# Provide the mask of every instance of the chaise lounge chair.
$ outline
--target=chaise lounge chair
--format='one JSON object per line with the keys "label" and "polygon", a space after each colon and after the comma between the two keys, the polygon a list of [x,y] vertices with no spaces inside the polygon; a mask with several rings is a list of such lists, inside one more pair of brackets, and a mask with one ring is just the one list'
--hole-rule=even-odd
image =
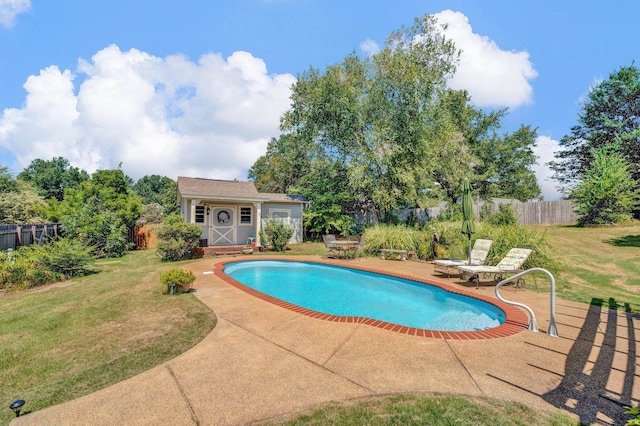
{"label": "chaise lounge chair", "polygon": [[[451,275],[460,275],[462,272],[458,270],[458,266],[469,265],[469,260],[453,259],[434,260],[434,273],[446,274],[449,279]],[[483,265],[488,255],[488,253],[493,243],[493,240],[477,239],[474,244],[470,257],[471,257],[471,265]]]}
{"label": "chaise lounge chair", "polygon": [[492,275],[496,283],[502,280],[505,274],[514,274],[520,272],[523,265],[533,252],[531,249],[517,248],[512,248],[507,254],[496,266],[479,265],[475,266],[462,265],[457,267],[462,273],[462,281],[471,281],[476,283],[478,289],[480,277],[486,278]]}

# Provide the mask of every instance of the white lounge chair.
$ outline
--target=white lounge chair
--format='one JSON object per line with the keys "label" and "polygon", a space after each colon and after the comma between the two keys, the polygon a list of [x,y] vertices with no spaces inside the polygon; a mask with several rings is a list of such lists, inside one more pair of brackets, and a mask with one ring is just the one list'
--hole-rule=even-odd
{"label": "white lounge chair", "polygon": [[481,265],[475,266],[464,265],[456,267],[462,272],[462,277],[463,281],[474,281],[476,284],[476,288],[478,288],[480,277],[487,278],[493,275],[493,278],[496,283],[502,280],[505,274],[514,274],[519,272],[526,261],[534,251],[530,249],[518,248],[512,248],[507,254],[496,266]]}
{"label": "white lounge chair", "polygon": [[[460,275],[462,272],[458,270],[458,266],[469,265],[469,260],[453,259],[442,259],[434,261],[434,273],[446,274],[449,278],[452,275]],[[483,265],[487,257],[493,242],[492,240],[481,239],[477,239],[471,251],[471,265]]]}

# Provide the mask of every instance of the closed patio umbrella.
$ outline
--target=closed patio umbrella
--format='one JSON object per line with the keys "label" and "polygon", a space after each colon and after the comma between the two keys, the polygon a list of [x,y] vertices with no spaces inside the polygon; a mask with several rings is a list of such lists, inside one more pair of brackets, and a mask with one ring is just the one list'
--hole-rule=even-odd
{"label": "closed patio umbrella", "polygon": [[463,216],[462,233],[468,235],[468,251],[469,255],[468,264],[471,265],[471,242],[472,234],[475,233],[474,218],[472,194],[472,189],[468,179],[465,178],[462,185],[462,210]]}

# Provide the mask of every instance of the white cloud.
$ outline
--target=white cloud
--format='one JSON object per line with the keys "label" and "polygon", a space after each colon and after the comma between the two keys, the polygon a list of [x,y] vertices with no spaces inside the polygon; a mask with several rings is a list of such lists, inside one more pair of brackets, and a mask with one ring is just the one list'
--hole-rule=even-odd
{"label": "white cloud", "polygon": [[366,40],[360,43],[360,49],[368,56],[372,56],[380,52],[380,48],[378,44],[373,40],[369,39],[366,39]]}
{"label": "white cloud", "polygon": [[538,157],[537,164],[532,167],[532,168],[536,175],[539,184],[541,188],[543,197],[545,201],[552,201],[561,199],[563,195],[556,189],[557,182],[550,180],[553,173],[545,163],[555,160],[554,153],[560,150],[559,142],[547,136],[538,136],[536,140],[536,146],[534,149],[534,154]]}
{"label": "white cloud", "polygon": [[26,12],[30,10],[31,6],[31,0],[0,0],[0,25],[7,27],[12,27],[15,21],[15,18],[18,14]]}
{"label": "white cloud", "polygon": [[[56,67],[52,66],[29,78],[24,86],[27,92],[26,102],[21,109],[6,109],[0,117],[0,145],[16,155],[17,171],[25,168],[33,159],[63,156],[75,166],[92,172],[98,169],[115,168],[121,163],[124,171],[134,179],[150,174],[159,174],[175,178],[180,175],[227,179],[244,178],[247,170],[264,151],[269,140],[279,135],[279,118],[289,107],[290,88],[296,79],[290,74],[268,75],[264,61],[245,52],[236,52],[226,59],[216,54],[205,54],[196,63],[181,55],[160,58],[135,49],[124,52],[112,45],[96,53],[90,61],[80,60],[75,77],[69,69],[62,72]],[[82,76],[82,82],[74,93],[73,80]]]}
{"label": "white cloud", "polygon": [[458,49],[462,50],[460,61],[456,74],[448,83],[451,88],[459,90],[467,90],[472,97],[472,101],[478,106],[513,107],[530,103],[532,99],[532,88],[529,81],[536,77],[537,73],[529,59],[529,55],[526,51],[516,52],[501,50],[497,44],[486,36],[482,36],[474,33],[467,17],[463,13],[445,10],[434,15],[440,24],[449,24],[446,33],[447,37],[454,41]]}

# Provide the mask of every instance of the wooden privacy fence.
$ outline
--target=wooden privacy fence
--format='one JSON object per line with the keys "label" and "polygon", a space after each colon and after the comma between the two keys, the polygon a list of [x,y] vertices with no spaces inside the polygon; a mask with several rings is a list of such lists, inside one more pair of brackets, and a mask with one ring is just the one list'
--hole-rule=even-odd
{"label": "wooden privacy fence", "polygon": [[[500,204],[507,204],[511,205],[518,219],[518,223],[524,225],[561,225],[575,224],[577,221],[577,215],[574,210],[574,206],[571,200],[548,201],[528,202],[524,203],[517,200],[494,198],[491,203],[491,214],[498,213]],[[476,206],[476,214],[480,211],[481,205]]]}
{"label": "wooden privacy fence", "polygon": [[[574,204],[569,200],[529,202],[524,203],[517,200],[509,199],[494,198],[488,202],[492,215],[498,212],[501,204],[511,205],[518,219],[518,224],[527,225],[568,225],[577,223],[577,215],[574,211]],[[393,211],[401,220],[405,221],[412,212],[418,219],[425,220],[429,220],[437,218],[441,211],[447,207],[445,202],[441,206],[425,209],[405,209]],[[474,212],[477,220],[479,220],[484,202],[474,202]]]}
{"label": "wooden privacy fence", "polygon": [[29,245],[41,242],[47,237],[57,236],[58,232],[58,224],[0,224],[0,250],[16,249],[17,247]]}

